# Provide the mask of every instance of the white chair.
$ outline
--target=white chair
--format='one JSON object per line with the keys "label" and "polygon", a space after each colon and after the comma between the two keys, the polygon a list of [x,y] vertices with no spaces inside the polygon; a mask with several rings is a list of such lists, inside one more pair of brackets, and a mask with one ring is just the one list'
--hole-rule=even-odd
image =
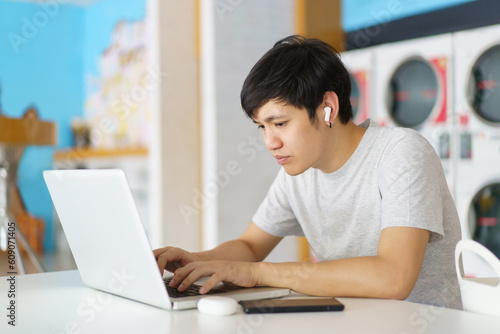
{"label": "white chair", "polygon": [[463,251],[470,251],[476,253],[486,261],[496,272],[500,278],[500,260],[488,249],[478,242],[471,240],[462,240],[458,242],[455,251],[455,263],[457,275],[461,293],[464,310],[474,312],[492,315],[500,316],[500,285],[499,278],[464,278],[463,273],[462,263],[460,260]]}

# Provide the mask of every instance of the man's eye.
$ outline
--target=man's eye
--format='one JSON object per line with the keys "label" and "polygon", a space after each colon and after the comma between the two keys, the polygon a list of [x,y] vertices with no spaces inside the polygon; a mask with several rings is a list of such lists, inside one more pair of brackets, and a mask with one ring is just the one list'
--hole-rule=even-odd
{"label": "man's eye", "polygon": [[264,129],[264,126],[262,125],[258,125],[258,129]]}
{"label": "man's eye", "polygon": [[275,127],[281,127],[285,126],[287,122],[282,122],[274,124],[277,126]]}

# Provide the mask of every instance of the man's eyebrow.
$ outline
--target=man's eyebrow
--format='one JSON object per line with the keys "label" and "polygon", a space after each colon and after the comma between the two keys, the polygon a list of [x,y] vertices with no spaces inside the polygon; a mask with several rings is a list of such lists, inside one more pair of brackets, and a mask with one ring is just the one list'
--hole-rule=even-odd
{"label": "man's eyebrow", "polygon": [[[288,116],[284,114],[277,114],[275,115],[271,115],[264,119],[264,123],[273,122],[271,121],[278,119],[285,118]],[[253,122],[257,124],[260,123],[253,119],[252,120]]]}

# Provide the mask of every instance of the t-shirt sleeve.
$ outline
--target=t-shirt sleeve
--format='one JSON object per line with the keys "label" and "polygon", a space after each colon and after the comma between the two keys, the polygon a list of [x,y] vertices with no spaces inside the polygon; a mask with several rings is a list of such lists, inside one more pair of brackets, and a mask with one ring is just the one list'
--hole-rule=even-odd
{"label": "t-shirt sleeve", "polygon": [[446,185],[444,173],[439,159],[433,147],[417,132],[407,132],[404,136],[393,145],[384,155],[380,163],[379,176],[379,187],[382,199],[381,214],[381,229],[394,226],[401,226],[421,228],[431,231],[429,242],[441,240],[444,236],[443,219],[443,202],[442,197],[443,189]]}
{"label": "t-shirt sleeve", "polygon": [[283,168],[278,174],[270,188],[266,196],[253,217],[253,222],[263,230],[273,235],[281,237],[291,235],[303,236],[304,234],[301,227],[294,214],[290,204],[290,199],[288,195],[286,180],[287,176]]}

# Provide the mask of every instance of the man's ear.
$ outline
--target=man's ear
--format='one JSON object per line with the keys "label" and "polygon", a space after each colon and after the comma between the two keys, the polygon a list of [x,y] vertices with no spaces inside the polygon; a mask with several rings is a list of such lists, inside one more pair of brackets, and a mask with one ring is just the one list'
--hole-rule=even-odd
{"label": "man's ear", "polygon": [[325,117],[325,122],[334,122],[338,115],[339,110],[339,106],[338,97],[336,93],[332,91],[328,91],[324,93],[322,108],[328,107],[332,109],[330,114],[329,121]]}

